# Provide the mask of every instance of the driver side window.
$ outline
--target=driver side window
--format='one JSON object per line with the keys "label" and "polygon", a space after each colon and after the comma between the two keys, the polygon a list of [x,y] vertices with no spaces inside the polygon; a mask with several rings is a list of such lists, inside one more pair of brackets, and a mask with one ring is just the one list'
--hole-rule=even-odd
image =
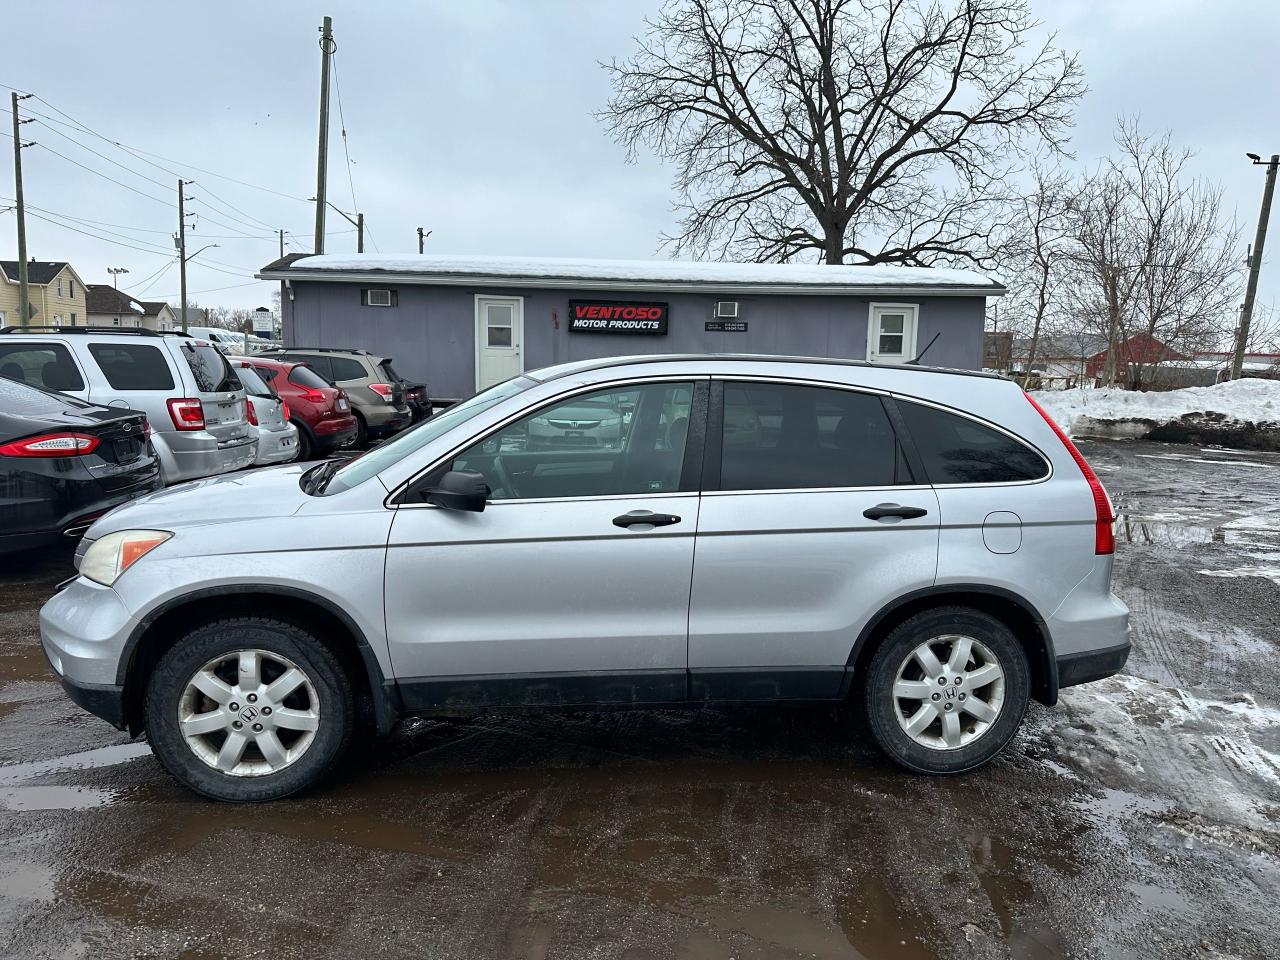
{"label": "driver side window", "polygon": [[490,501],[550,498],[570,498],[674,492],[679,491],[693,394],[693,384],[663,382],[613,388],[563,399],[502,429],[458,455],[446,469],[481,472],[491,490]]}

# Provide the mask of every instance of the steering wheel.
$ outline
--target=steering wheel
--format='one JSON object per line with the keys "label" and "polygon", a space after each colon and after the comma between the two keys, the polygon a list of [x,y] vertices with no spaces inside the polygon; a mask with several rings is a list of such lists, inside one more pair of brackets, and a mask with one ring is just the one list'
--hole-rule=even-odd
{"label": "steering wheel", "polygon": [[492,470],[499,485],[499,489],[503,490],[509,498],[513,498],[518,497],[518,493],[507,470],[506,469],[501,456],[495,456],[491,462]]}

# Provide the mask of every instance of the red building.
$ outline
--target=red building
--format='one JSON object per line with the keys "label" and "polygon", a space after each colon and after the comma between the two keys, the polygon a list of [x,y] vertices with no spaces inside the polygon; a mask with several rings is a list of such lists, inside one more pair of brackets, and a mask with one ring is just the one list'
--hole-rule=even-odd
{"label": "red building", "polygon": [[[1132,378],[1131,364],[1141,368],[1150,367],[1166,361],[1185,360],[1186,356],[1146,333],[1140,332],[1121,342],[1117,349],[1116,382],[1121,383],[1128,382]],[[1108,350],[1104,349],[1090,357],[1086,364],[1086,375],[1093,378],[1103,377],[1106,369]]]}

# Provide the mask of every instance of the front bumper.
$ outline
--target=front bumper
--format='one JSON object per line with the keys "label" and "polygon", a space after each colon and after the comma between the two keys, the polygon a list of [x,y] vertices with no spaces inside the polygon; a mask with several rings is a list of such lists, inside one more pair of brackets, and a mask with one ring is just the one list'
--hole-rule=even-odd
{"label": "front bumper", "polygon": [[121,663],[129,638],[138,624],[114,590],[77,576],[51,597],[40,610],[39,623],[42,646],[46,656],[59,678],[81,687],[92,688],[119,684],[122,680]]}
{"label": "front bumper", "polygon": [[78,684],[63,676],[60,683],[70,699],[84,710],[106,721],[119,730],[126,730],[124,711],[123,687],[116,685]]}

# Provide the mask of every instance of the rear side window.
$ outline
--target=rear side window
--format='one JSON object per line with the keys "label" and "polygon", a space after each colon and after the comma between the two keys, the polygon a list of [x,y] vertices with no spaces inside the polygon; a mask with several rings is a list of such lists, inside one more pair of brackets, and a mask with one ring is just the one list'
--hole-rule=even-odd
{"label": "rear side window", "polygon": [[366,379],[368,375],[363,364],[353,359],[334,356],[327,359],[331,362],[332,378],[335,382]]}
{"label": "rear side window", "polygon": [[294,362],[305,363],[319,376],[327,381],[326,385],[331,385],[333,380],[333,371],[330,357],[307,354],[289,354],[288,359]]}
{"label": "rear side window", "polygon": [[68,349],[60,343],[28,343],[0,343],[0,376],[44,389],[57,391],[84,390],[85,384]]}
{"label": "rear side window", "polygon": [[239,380],[221,352],[211,345],[183,344],[180,350],[188,363],[200,392],[221,392],[241,389]]}
{"label": "rear side window", "polygon": [[144,344],[93,343],[88,346],[89,351],[111,387],[120,390],[140,391],[173,389],[174,383],[168,363],[158,347]]}
{"label": "rear side window", "polygon": [[383,360],[378,364],[383,374],[390,382],[395,382],[403,379],[397,373],[392,366],[391,360]]}
{"label": "rear side window", "polygon": [[828,388],[762,383],[730,383],[725,386],[720,490],[794,489],[833,487],[886,486],[910,481],[900,460],[895,434],[878,396]]}
{"label": "rear side window", "polygon": [[254,365],[253,369],[265,382],[270,383],[276,378],[278,371],[274,368]]}
{"label": "rear side window", "polygon": [[1049,466],[1042,456],[1022,443],[1003,433],[962,416],[920,404],[898,400],[898,407],[924,464],[930,482],[936,484],[1007,483],[1042,479],[1049,474]]}
{"label": "rear side window", "polygon": [[296,366],[290,371],[289,381],[298,386],[311,389],[327,388],[332,386],[307,366]]}

